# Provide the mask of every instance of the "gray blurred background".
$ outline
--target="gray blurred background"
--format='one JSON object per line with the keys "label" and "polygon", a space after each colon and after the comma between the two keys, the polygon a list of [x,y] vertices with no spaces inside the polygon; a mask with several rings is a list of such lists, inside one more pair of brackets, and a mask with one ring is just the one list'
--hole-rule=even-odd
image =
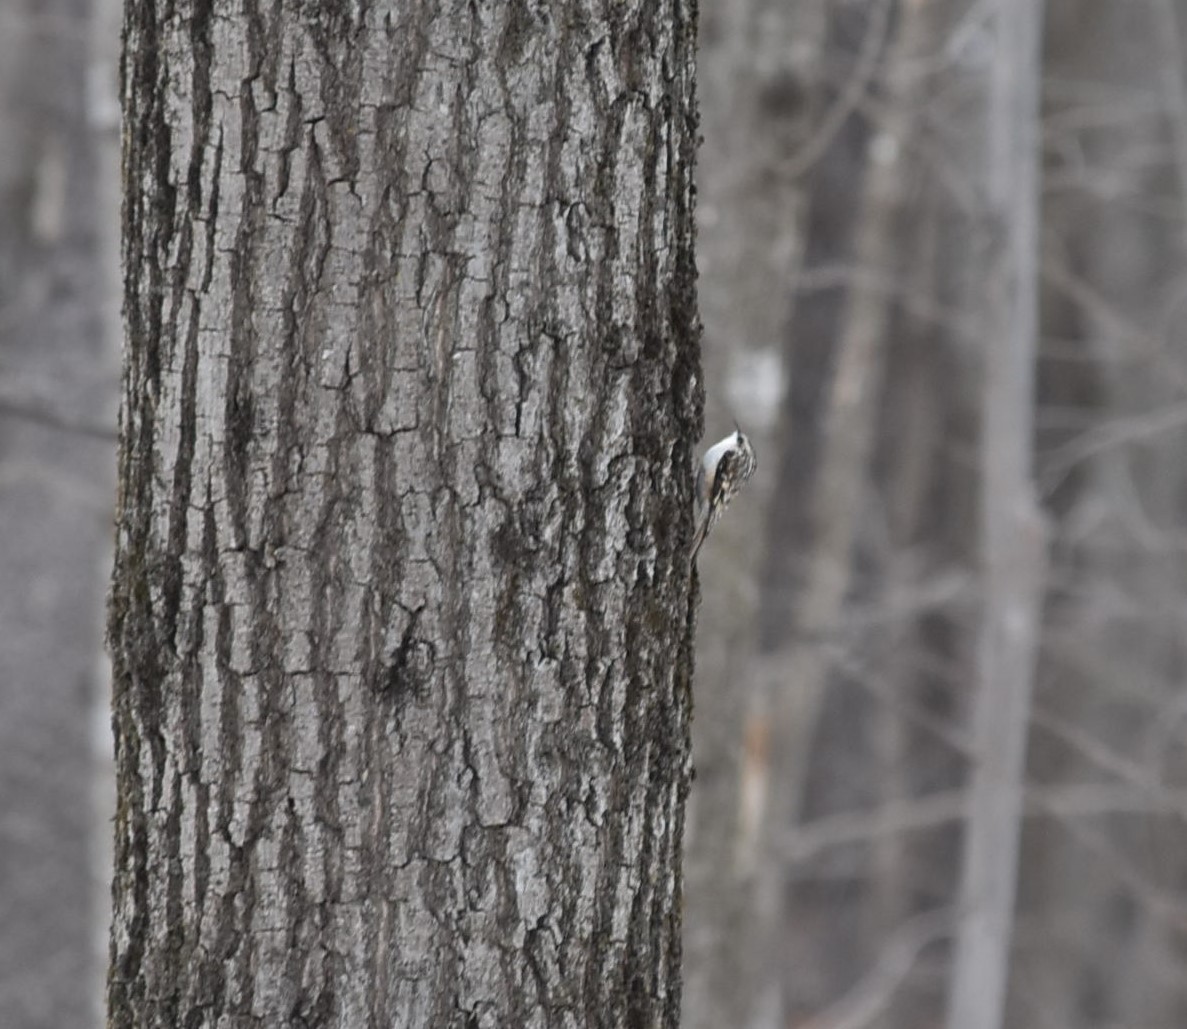
{"label": "gray blurred background", "polygon": [[[981,1009],[1003,1003],[1002,1025],[1043,1029],[1171,1029],[1187,1025],[1187,283],[1187,4],[1179,0],[1049,0],[1041,50],[1033,56],[994,45],[993,14],[1044,10],[1002,1],[708,0],[702,7],[700,266],[710,436],[724,433],[735,416],[757,437],[760,472],[704,551],[694,742],[697,763],[687,867],[686,1027],[969,1029],[948,1007],[958,947],[977,896],[961,895],[966,828],[985,806],[973,786],[978,721],[1002,716],[1028,750],[1017,800],[1021,834],[1005,990],[971,958],[963,988]],[[1034,589],[1030,696],[1006,676],[979,706],[978,636],[989,579],[982,540],[987,462],[1000,442],[982,433],[991,358],[1016,345],[1031,346],[1035,396],[998,427],[1027,433],[1047,539],[1045,563],[1014,571]],[[1036,259],[1004,293],[1038,292],[1038,334],[1028,342],[1003,336],[996,254],[1036,199],[1041,206]],[[1019,189],[995,202],[988,132],[995,80],[1024,90],[1033,77],[1042,99],[1005,112],[1041,162],[1036,198],[1025,196],[1024,154],[1004,170]],[[1016,871],[994,856],[989,873]]]}
{"label": "gray blurred background", "polygon": [[[1004,346],[991,304],[1001,234],[1032,207],[1024,192],[991,210],[985,135],[994,71],[1041,78],[1041,106],[1016,110],[1041,162],[1039,246],[1028,280],[1039,296],[1035,397],[1014,423],[1033,438],[1034,489],[1048,528],[1045,562],[1034,568],[1032,691],[1010,710],[1027,748],[1004,1024],[1042,1029],[1171,1029],[1187,1025],[1187,360],[1182,316],[1187,309],[1187,0],[1050,0],[1038,59],[995,48],[988,27],[1000,0],[702,0],[700,264],[709,441],[740,421],[759,446],[760,471],[703,551],[695,742],[686,880],[685,1023],[688,1028],[924,1029],[943,1024],[967,904],[960,900],[966,826],[979,815],[973,781],[979,625],[987,604],[982,530],[988,357]],[[0,1029],[91,1029],[101,1024],[110,797],[102,603],[107,576],[118,368],[118,3],[114,0],[0,0]]]}
{"label": "gray blurred background", "polygon": [[107,754],[110,746],[101,641],[113,495],[118,312],[118,0],[0,0],[0,1025],[6,1029],[69,1029],[100,1026],[109,848]]}

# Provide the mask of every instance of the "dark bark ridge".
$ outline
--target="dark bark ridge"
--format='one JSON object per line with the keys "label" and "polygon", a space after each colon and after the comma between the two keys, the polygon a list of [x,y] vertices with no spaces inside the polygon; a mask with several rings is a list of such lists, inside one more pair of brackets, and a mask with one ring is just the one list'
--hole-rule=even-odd
{"label": "dark bark ridge", "polygon": [[466,4],[132,3],[125,21],[125,353],[115,566],[109,624],[114,670],[118,792],[110,1009],[111,1026],[676,1026],[679,1006],[680,850],[688,778],[692,603],[689,581],[690,446],[701,428],[691,178],[695,141],[694,4]]}

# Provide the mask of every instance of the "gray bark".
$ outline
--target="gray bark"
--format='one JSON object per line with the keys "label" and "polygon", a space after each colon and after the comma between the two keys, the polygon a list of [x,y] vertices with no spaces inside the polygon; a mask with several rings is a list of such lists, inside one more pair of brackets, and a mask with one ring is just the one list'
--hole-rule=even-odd
{"label": "gray bark", "polygon": [[694,6],[681,0],[660,6],[371,4],[332,13],[302,4],[131,3],[125,21],[125,354],[115,569],[110,613],[118,791],[109,1024],[113,1026],[676,1026],[679,1012],[680,852],[686,791],[692,638],[690,441],[699,437],[698,341],[692,247]]}

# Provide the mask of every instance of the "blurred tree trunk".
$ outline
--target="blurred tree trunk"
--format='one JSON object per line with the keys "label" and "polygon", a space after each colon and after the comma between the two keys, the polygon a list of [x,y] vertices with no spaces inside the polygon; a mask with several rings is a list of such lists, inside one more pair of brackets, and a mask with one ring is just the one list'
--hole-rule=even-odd
{"label": "blurred tree trunk", "polygon": [[971,273],[981,292],[984,315],[978,320],[984,359],[981,442],[981,620],[977,664],[977,690],[972,712],[972,763],[959,909],[960,920],[948,1014],[948,1029],[995,1029],[1002,1024],[1006,1000],[1023,802],[1023,788],[1036,648],[1040,633],[1045,574],[1045,531],[1035,496],[1032,465],[1038,311],[1039,143],[1039,94],[1043,5],[1029,0],[998,0],[993,17],[993,47],[986,93],[985,193],[989,209],[985,237],[983,274]]}
{"label": "blurred tree trunk", "polygon": [[[780,1025],[826,1006],[853,983],[854,973],[873,957],[855,909],[825,887],[811,896],[789,890],[785,851],[789,831],[816,802],[829,806],[855,782],[852,777],[835,778],[826,798],[810,797],[810,778],[829,684],[837,679],[837,648],[842,636],[844,607],[857,579],[856,555],[868,515],[872,465],[894,314],[900,299],[895,283],[907,228],[903,220],[912,176],[919,77],[911,65],[925,49],[929,24],[926,6],[886,2],[870,6],[859,32],[853,32],[851,12],[837,14],[837,27],[853,61],[839,91],[842,99],[857,91],[835,145],[824,152],[815,185],[824,203],[814,204],[802,282],[807,285],[790,332],[791,388],[787,396],[782,434],[793,443],[783,452],[769,524],[760,623],[759,703],[753,716],[771,736],[771,777],[778,785],[753,845],[764,851],[753,900],[761,930],[752,937],[752,955],[767,979],[755,1025]],[[844,733],[846,753],[853,754],[854,707],[848,707]]]}
{"label": "blurred tree trunk", "polygon": [[0,3],[0,584],[0,918],[0,1025],[7,1029],[82,1029],[100,1023],[103,960],[96,946],[97,911],[110,886],[95,855],[105,851],[110,822],[95,817],[96,742],[104,737],[105,683],[101,658],[104,551],[109,547],[116,361],[105,318],[110,288],[106,266],[107,223],[117,215],[105,187],[116,125],[102,110],[103,101],[114,111],[115,81],[93,76],[92,30],[98,5],[87,0],[62,0],[44,4]]}
{"label": "blurred tree trunk", "polygon": [[694,16],[682,0],[643,12],[573,2],[558,10],[369,4],[358,15],[197,1],[172,8],[131,0],[125,25],[125,283],[128,339],[122,408],[117,552],[111,609],[118,792],[110,1025],[676,1026],[680,1009],[680,870],[691,676],[690,443],[700,435],[692,212]]}

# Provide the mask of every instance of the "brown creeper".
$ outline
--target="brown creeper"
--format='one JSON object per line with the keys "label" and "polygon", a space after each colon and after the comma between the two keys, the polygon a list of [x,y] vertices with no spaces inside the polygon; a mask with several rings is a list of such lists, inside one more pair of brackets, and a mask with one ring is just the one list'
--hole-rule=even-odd
{"label": "brown creeper", "polygon": [[707,450],[697,475],[696,494],[699,523],[694,538],[692,559],[695,560],[700,548],[725,509],[753,474],[757,466],[755,452],[749,440],[735,425],[736,431]]}

